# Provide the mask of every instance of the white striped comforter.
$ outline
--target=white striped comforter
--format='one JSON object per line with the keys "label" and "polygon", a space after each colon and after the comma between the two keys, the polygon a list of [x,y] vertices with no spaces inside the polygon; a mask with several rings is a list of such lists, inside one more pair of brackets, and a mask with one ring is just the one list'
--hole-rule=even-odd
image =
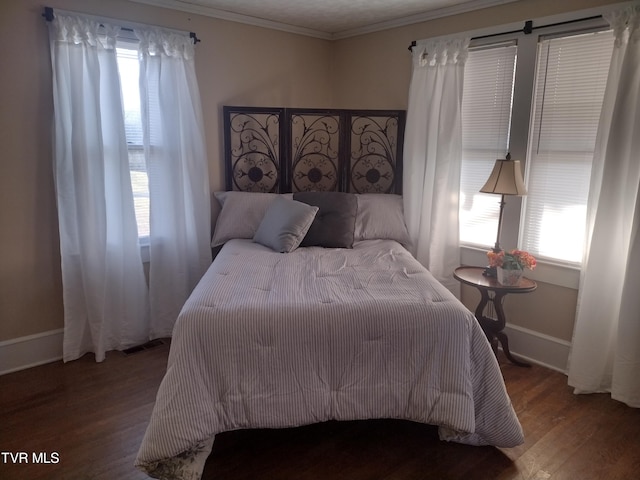
{"label": "white striped comforter", "polygon": [[398,418],[437,425],[442,439],[471,444],[513,447],[523,442],[522,430],[507,395],[499,367],[482,331],[472,314],[397,242],[380,240],[359,242],[351,249],[301,248],[290,254],[279,254],[248,240],[233,240],[227,243],[186,303],[175,325],[167,372],[159,390],[154,411],[135,464],[157,478],[199,479],[216,433],[235,429],[296,426],[334,419]]}

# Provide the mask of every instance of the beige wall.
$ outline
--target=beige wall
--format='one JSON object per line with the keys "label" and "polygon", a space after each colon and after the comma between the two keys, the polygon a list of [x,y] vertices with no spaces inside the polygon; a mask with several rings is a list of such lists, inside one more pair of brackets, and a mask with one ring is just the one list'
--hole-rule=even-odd
{"label": "beige wall", "polygon": [[[52,100],[50,59],[46,23],[41,16],[43,3],[35,0],[1,0],[0,8],[0,125],[0,341],[63,327],[62,292],[57,222],[52,172],[51,145]],[[333,107],[330,79],[331,42],[119,0],[51,0],[44,4],[53,7],[196,32],[202,42],[197,45],[196,67],[202,99],[212,190],[224,187],[220,119],[223,105],[287,106],[292,107]]]}
{"label": "beige wall", "polygon": [[[409,44],[413,40],[516,21],[614,2],[603,0],[526,0],[503,6],[335,42],[331,42],[119,0],[50,0],[48,6],[196,32],[201,41],[197,48],[196,65],[202,99],[212,191],[223,188],[222,144],[220,122],[222,105],[233,105],[388,109],[406,108],[410,68]],[[0,139],[0,341],[60,328],[63,324],[62,293],[57,223],[51,161],[51,129],[52,107],[50,62],[46,25],[41,16],[43,3],[33,0],[1,0],[0,8]],[[542,284],[538,291],[531,295],[509,298],[506,308],[512,322],[564,339],[570,339],[575,305],[575,291]],[[473,308],[473,294],[464,299]]]}
{"label": "beige wall", "polygon": [[[563,340],[571,342],[577,297],[577,290],[541,282],[537,282],[538,287],[534,292],[525,294],[510,294],[505,297],[503,306],[507,322]],[[480,300],[480,294],[476,288],[464,285],[462,289],[462,301],[473,313]]]}

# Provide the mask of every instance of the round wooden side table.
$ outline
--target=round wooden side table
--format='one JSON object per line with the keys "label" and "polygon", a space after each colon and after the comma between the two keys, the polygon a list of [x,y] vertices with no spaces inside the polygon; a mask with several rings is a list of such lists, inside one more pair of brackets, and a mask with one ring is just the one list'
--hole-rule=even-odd
{"label": "round wooden side table", "polygon": [[[503,300],[506,295],[512,293],[528,293],[534,291],[537,287],[536,282],[525,277],[521,279],[518,285],[510,286],[500,284],[496,278],[483,275],[484,267],[461,266],[455,269],[454,276],[460,282],[477,288],[481,295],[481,299],[475,311],[475,315],[495,353],[497,353],[498,343],[502,345],[503,352],[509,361],[519,366],[530,367],[530,364],[514,358],[509,350],[508,337],[503,331],[506,324],[506,319],[503,307]],[[485,315],[485,308],[490,301],[494,307],[497,319],[491,318]]]}

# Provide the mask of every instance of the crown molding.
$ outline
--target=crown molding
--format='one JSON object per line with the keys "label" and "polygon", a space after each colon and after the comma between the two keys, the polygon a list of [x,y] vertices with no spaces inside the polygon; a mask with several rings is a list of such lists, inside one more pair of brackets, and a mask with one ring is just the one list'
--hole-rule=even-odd
{"label": "crown molding", "polygon": [[333,35],[329,33],[316,30],[287,24],[241,14],[235,13],[182,1],[180,0],[130,0],[128,1],[196,14],[229,21],[291,33],[323,39],[328,40],[333,40]]}
{"label": "crown molding", "polygon": [[327,32],[283,23],[204,6],[181,0],[129,0],[129,1],[201,15],[234,22],[266,28],[328,40],[337,40],[419,23],[435,19],[515,2],[521,0],[475,0],[452,6],[429,11],[421,14],[413,15],[334,33]]}
{"label": "crown molding", "polygon": [[473,11],[516,2],[521,0],[476,0],[457,5],[437,9],[414,15],[403,17],[393,20],[381,22],[358,28],[347,30],[333,34],[331,39],[337,40],[376,32],[420,23],[436,19],[465,13]]}

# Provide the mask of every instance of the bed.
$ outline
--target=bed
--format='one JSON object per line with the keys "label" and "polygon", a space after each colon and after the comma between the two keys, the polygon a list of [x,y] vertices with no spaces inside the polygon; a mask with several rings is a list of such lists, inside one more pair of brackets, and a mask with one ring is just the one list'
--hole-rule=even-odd
{"label": "bed", "polygon": [[239,429],[292,427],[333,420],[402,419],[439,426],[440,439],[474,445],[515,446],[523,443],[523,433],[508,396],[496,358],[474,316],[408,252],[409,241],[402,214],[402,198],[394,194],[295,194],[224,192],[216,195],[222,207],[212,244],[222,248],[183,308],[174,329],[167,370],[157,395],[156,403],[135,464],[155,479],[199,479],[217,433]]}

